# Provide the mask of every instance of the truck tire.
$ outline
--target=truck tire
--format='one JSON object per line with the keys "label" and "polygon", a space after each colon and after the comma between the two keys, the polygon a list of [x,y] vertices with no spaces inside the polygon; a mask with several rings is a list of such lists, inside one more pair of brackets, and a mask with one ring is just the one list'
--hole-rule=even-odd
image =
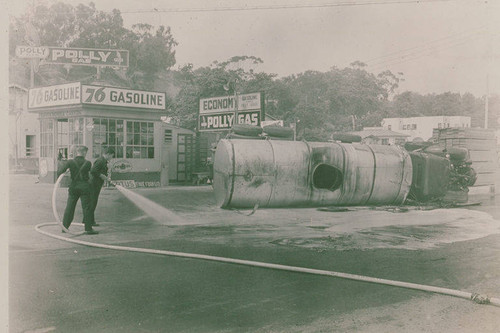
{"label": "truck tire", "polygon": [[292,128],[276,126],[268,126],[263,128],[263,131],[268,135],[272,137],[281,138],[288,138],[293,137],[294,131]]}
{"label": "truck tire", "polygon": [[260,135],[263,131],[261,127],[252,125],[244,124],[237,124],[232,127],[233,134],[234,133],[239,135],[252,136],[256,136]]}
{"label": "truck tire", "polygon": [[257,140],[262,140],[266,138],[262,136],[255,136],[243,135],[232,133],[227,136],[227,139],[240,139]]}
{"label": "truck tire", "polygon": [[333,133],[332,135],[332,139],[336,141],[340,141],[344,143],[350,143],[357,142],[361,142],[362,139],[361,136],[353,134],[345,133]]}

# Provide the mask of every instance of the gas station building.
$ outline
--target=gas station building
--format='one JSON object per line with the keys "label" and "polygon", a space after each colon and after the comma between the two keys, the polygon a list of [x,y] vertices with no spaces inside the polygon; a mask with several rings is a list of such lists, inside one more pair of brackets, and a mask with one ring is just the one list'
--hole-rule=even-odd
{"label": "gas station building", "polygon": [[73,157],[73,146],[84,145],[90,148],[86,158],[92,162],[102,154],[103,148],[113,148],[116,156],[110,162],[111,177],[116,183],[129,187],[154,187],[167,185],[173,181],[185,181],[190,179],[194,163],[195,132],[162,122],[161,117],[165,115],[166,96],[164,92],[144,91],[72,82],[64,84],[30,89],[28,99],[28,111],[38,113],[40,124],[39,155],[39,176],[41,182],[52,182],[56,180],[57,167],[64,160]]}

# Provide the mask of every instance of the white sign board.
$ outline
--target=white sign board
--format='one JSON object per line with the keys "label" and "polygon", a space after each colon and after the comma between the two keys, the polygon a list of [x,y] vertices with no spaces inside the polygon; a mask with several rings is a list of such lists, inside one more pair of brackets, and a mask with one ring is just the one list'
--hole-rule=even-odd
{"label": "white sign board", "polygon": [[15,53],[17,57],[22,58],[36,58],[41,59],[46,58],[49,54],[49,48],[45,46],[16,46],[16,48]]}
{"label": "white sign board", "polygon": [[235,117],[235,112],[212,113],[204,114],[199,114],[199,118],[198,131],[216,131],[227,130],[231,129],[234,123],[252,125],[256,126],[260,126],[261,118],[261,110],[255,110],[253,111],[246,111],[238,112],[237,120]]}
{"label": "white sign board", "polygon": [[74,83],[71,83],[51,86],[35,88],[30,89],[28,95],[28,107],[29,109],[46,107],[79,104],[81,101],[81,86],[79,81]]}
{"label": "white sign board", "polygon": [[266,121],[261,121],[261,125],[262,127],[269,126],[278,126],[283,127],[284,125],[283,120],[268,120]]}
{"label": "white sign board", "polygon": [[[236,109],[235,96],[224,96],[220,97],[216,97],[204,99],[200,99],[199,114],[218,113],[230,111],[234,112]],[[260,93],[253,93],[251,94],[244,94],[238,96],[238,106],[237,104],[238,111],[253,110],[260,110],[261,106],[261,100]]]}
{"label": "white sign board", "polygon": [[261,107],[261,100],[260,93],[252,93],[254,94],[249,94],[239,95],[238,98],[238,110],[251,110],[260,109]]}
{"label": "white sign board", "polygon": [[115,106],[141,108],[161,110],[165,110],[166,94],[161,92],[155,92],[135,90],[89,85],[82,85],[82,104],[89,104]]}
{"label": "white sign board", "polygon": [[100,66],[123,67],[128,67],[129,59],[129,53],[127,50],[107,49],[70,48],[54,47],[49,47],[49,53],[45,60],[45,63],[50,64],[66,64],[77,65]]}

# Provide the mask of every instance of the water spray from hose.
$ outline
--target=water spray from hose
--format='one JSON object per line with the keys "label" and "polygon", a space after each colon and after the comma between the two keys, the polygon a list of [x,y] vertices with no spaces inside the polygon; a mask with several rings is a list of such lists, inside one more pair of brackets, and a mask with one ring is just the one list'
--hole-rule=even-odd
{"label": "water spray from hose", "polygon": [[128,199],[135,204],[138,208],[158,222],[164,224],[172,223],[178,224],[182,224],[186,222],[179,216],[168,209],[147,198],[136,193],[119,185],[114,186]]}

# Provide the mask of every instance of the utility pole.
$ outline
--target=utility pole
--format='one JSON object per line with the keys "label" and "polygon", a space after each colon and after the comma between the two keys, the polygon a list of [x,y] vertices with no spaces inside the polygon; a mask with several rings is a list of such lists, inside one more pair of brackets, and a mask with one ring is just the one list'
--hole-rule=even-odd
{"label": "utility pole", "polygon": [[[29,14],[28,21],[26,27],[26,38],[31,46],[40,46],[40,38],[38,32],[32,23],[34,18],[35,8],[35,0],[33,0],[29,9]],[[39,59],[32,58],[30,61],[30,88],[34,88],[34,84],[35,64],[39,64]],[[38,71],[38,67],[37,69],[36,71]]]}
{"label": "utility pole", "polygon": [[489,108],[489,97],[490,93],[489,82],[489,77],[492,53],[491,44],[491,27],[490,18],[491,20],[490,11],[490,7],[488,2],[486,2],[486,7],[487,29],[487,36],[488,40],[487,41],[488,45],[487,46],[486,69],[486,88],[485,107],[485,111],[484,128],[486,129],[488,128]]}
{"label": "utility pole", "polygon": [[[19,145],[18,143],[19,141],[18,137],[20,132],[18,128],[19,128],[19,121],[22,110],[18,109],[19,110],[15,110],[15,143],[14,147],[15,151],[14,158],[15,158],[14,163],[14,168],[17,169],[19,165],[18,163],[19,157],[18,149]],[[16,93],[16,99],[18,98]]]}
{"label": "utility pole", "polygon": [[30,62],[30,88],[34,88],[34,66],[35,59],[31,59]]}
{"label": "utility pole", "polygon": [[489,72],[487,75],[486,81],[487,79],[487,90],[485,100],[485,111],[484,128],[487,129],[488,127],[489,109]]}
{"label": "utility pole", "polygon": [[238,119],[238,100],[237,83],[237,79],[235,79],[234,84],[234,89],[235,107],[235,117],[234,124],[239,124]]}

